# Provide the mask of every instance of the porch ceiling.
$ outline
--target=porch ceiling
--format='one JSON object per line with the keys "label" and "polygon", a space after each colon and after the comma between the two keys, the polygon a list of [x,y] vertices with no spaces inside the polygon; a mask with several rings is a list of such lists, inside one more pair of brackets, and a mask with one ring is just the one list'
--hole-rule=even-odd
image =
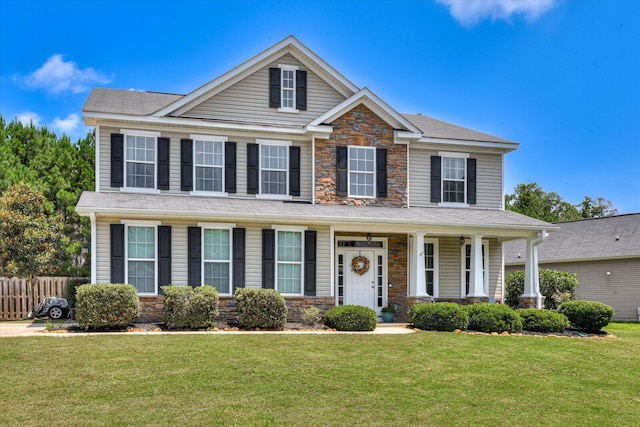
{"label": "porch ceiling", "polygon": [[507,239],[532,236],[542,230],[553,231],[557,226],[509,211],[463,208],[444,208],[440,207],[424,208],[397,208],[362,206],[318,204],[249,199],[199,197],[164,194],[160,195],[117,192],[84,192],[75,208],[80,215],[89,216],[92,212],[98,217],[192,220],[221,221],[232,219],[236,222],[260,222],[334,226],[336,231],[391,232],[401,233],[420,232],[443,235],[476,234]]}

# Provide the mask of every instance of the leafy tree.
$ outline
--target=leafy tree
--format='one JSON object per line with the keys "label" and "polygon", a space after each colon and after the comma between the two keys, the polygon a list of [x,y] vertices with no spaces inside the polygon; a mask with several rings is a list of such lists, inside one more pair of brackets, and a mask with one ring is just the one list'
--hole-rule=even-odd
{"label": "leafy tree", "polygon": [[44,209],[45,200],[42,194],[23,182],[9,188],[0,199],[0,249],[0,274],[7,276],[16,276],[28,278],[29,300],[32,308],[34,306],[33,295],[34,277],[41,275],[55,273],[56,266],[52,263],[56,253],[56,247],[59,242],[62,223],[59,217],[55,214],[49,215],[45,214]]}
{"label": "leafy tree", "polygon": [[596,218],[606,216],[614,215],[618,213],[609,200],[602,198],[597,198],[595,201],[586,195],[584,199],[579,205],[573,205],[563,200],[561,196],[554,192],[547,193],[536,183],[530,183],[528,184],[519,184],[515,187],[514,194],[505,194],[505,205],[506,209],[534,218],[553,223],[588,218]]}

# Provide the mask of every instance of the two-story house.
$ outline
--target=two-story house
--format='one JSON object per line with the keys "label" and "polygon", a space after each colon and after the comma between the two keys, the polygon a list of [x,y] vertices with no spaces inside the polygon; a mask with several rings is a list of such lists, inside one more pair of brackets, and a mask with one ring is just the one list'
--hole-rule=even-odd
{"label": "two-story house", "polygon": [[83,108],[84,123],[96,129],[96,191],[83,193],[76,210],[92,220],[92,283],[131,283],[139,290],[145,317],[159,317],[161,285],[215,285],[221,296],[222,314],[238,287],[275,288],[285,296],[294,318],[298,307],[358,304],[378,310],[390,304],[398,308],[398,319],[405,320],[407,307],[419,301],[446,300],[466,302],[503,299],[503,241],[527,238],[528,279],[523,301],[530,303],[536,296],[536,243],[554,226],[503,209],[504,156],[519,144],[420,115],[400,114],[367,88],[359,88],[292,36],[287,38],[214,80],[186,95],[95,88]]}

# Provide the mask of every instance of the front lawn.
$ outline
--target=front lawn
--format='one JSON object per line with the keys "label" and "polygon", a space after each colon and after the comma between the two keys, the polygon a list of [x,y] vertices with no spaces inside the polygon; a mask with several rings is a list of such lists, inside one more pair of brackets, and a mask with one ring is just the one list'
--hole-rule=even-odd
{"label": "front lawn", "polygon": [[337,334],[307,335],[133,335],[52,336],[0,339],[0,403],[0,425],[270,425],[274,426],[357,425],[436,425],[575,426],[602,425],[633,426],[640,420],[640,395],[637,388],[640,375],[640,325],[612,325],[607,329],[619,337],[613,339],[549,338],[525,336],[495,336],[426,332],[407,335],[355,335]]}

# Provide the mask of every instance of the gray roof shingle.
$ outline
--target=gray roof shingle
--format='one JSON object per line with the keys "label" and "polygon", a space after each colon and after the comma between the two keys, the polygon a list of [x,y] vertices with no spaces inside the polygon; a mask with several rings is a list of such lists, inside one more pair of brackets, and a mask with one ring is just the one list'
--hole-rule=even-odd
{"label": "gray roof shingle", "polygon": [[407,119],[422,131],[424,137],[431,138],[437,138],[458,140],[488,142],[511,143],[511,141],[466,128],[449,123],[423,115],[409,114],[402,114]]}
{"label": "gray roof shingle", "polygon": [[475,227],[490,228],[497,234],[501,230],[522,231],[524,235],[529,235],[532,231],[555,228],[550,224],[509,211],[462,208],[401,208],[295,203],[269,200],[199,197],[194,196],[141,194],[114,192],[88,192],[84,191],[75,209],[81,214],[88,215],[90,211],[104,215],[164,218],[196,218],[202,221],[222,220],[247,221],[276,221],[302,224],[309,223],[332,225],[361,224],[371,224],[404,227],[438,226],[442,227],[471,228]]}
{"label": "gray roof shingle", "polygon": [[[538,254],[539,262],[555,262],[577,260],[634,257],[640,257],[640,213],[635,213],[608,217],[567,222],[557,224],[560,228],[538,246]],[[504,246],[506,264],[523,264],[525,257],[525,240],[509,241]]]}
{"label": "gray roof shingle", "polygon": [[82,108],[82,112],[122,114],[140,116],[146,116],[154,113],[162,108],[183,97],[183,95],[160,93],[96,88],[92,92]]}

